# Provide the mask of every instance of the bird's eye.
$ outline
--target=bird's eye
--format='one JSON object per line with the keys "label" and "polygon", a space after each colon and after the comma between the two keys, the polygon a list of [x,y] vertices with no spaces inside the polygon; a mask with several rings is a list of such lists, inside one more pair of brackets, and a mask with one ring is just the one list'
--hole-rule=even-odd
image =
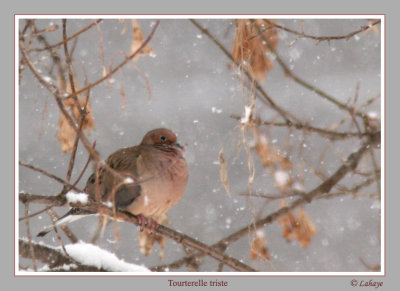
{"label": "bird's eye", "polygon": [[160,135],[160,140],[164,142],[168,139],[166,137],[162,135],[161,137]]}

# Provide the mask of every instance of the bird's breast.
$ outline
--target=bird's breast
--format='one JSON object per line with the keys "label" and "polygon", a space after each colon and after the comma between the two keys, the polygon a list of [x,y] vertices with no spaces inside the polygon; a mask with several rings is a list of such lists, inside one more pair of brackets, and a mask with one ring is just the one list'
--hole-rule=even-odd
{"label": "bird's breast", "polygon": [[164,214],[167,210],[178,202],[182,197],[184,193],[188,179],[188,171],[187,164],[182,155],[178,155],[174,152],[163,152],[155,151],[148,155],[142,155],[143,158],[142,163],[138,165],[139,182],[141,186],[141,195],[135,201],[128,210],[135,214],[141,214],[148,217],[156,218]]}

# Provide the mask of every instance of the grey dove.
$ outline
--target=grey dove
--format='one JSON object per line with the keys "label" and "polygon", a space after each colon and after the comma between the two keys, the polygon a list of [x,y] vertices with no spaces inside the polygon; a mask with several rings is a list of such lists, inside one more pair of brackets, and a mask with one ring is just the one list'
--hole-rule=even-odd
{"label": "grey dove", "polygon": [[[96,201],[96,196],[101,196],[102,200],[114,202],[117,210],[127,211],[137,216],[142,230],[144,225],[150,221],[153,231],[158,222],[166,212],[182,198],[188,181],[188,168],[184,156],[184,148],[177,141],[177,137],[170,129],[159,128],[150,131],[145,135],[141,143],[136,146],[119,149],[107,158],[106,163],[109,167],[101,167],[97,175],[95,171],[89,178],[84,190],[92,201]],[[58,219],[55,224],[61,225],[94,213],[87,210],[73,208],[67,213]],[[38,236],[43,236],[53,229],[52,225],[39,233]],[[96,182],[96,176],[100,178]]]}

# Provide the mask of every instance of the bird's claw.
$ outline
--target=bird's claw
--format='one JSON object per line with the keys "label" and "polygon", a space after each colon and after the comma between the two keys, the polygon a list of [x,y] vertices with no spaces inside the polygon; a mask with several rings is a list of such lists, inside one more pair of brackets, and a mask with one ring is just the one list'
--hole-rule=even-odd
{"label": "bird's claw", "polygon": [[140,224],[140,229],[141,233],[143,231],[145,226],[149,224],[150,224],[150,229],[152,234],[157,227],[158,227],[158,222],[151,218],[151,219],[146,218],[146,217],[141,214],[139,214],[138,216],[137,214],[138,222],[139,226]]}

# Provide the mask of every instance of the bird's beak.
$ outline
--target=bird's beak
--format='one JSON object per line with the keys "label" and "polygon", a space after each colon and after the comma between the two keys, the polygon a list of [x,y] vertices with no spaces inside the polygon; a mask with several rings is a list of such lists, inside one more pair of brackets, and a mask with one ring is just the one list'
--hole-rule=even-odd
{"label": "bird's beak", "polygon": [[178,143],[174,143],[174,145],[183,150],[185,148],[183,146]]}

